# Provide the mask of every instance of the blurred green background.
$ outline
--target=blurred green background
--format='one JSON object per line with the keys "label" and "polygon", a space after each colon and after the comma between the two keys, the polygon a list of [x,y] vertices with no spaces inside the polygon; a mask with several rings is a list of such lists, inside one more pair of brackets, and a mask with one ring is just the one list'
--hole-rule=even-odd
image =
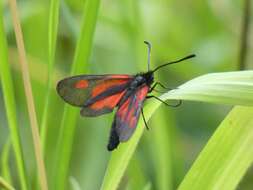
{"label": "blurred green background", "polygon": [[[151,69],[159,65],[182,57],[194,52],[198,56],[190,61],[164,68],[155,74],[155,80],[160,81],[165,85],[173,88],[193,78],[203,74],[215,72],[232,71],[238,69],[241,25],[243,10],[242,1],[211,0],[205,1],[148,0],[144,1],[126,0],[119,1],[107,0],[101,0],[97,23],[93,42],[92,53],[88,63],[89,74],[121,73],[133,74],[147,70],[147,62],[146,47],[143,41],[148,40],[153,44]],[[151,189],[173,189],[177,187],[207,141],[231,108],[227,106],[185,101],[177,108],[160,107],[149,123],[150,130],[145,132],[137,149],[121,182],[119,189],[139,189],[144,186]],[[99,189],[103,179],[110,153],[106,150],[113,114],[93,118],[86,118],[79,116],[75,135],[70,164],[69,183],[73,186],[77,185],[84,189]],[[28,1],[18,1],[19,9],[32,82],[38,120],[40,124],[41,122],[46,90],[47,78],[48,25],[49,1],[40,1],[36,0]],[[70,70],[80,29],[80,24],[83,12],[84,1],[78,0],[61,1],[54,73],[54,86],[61,79],[70,75]],[[29,177],[35,181],[35,163],[25,97],[18,59],[17,52],[10,14],[6,1],[4,1],[4,11],[5,27],[8,39],[10,61],[14,80],[16,101],[18,112],[18,121],[21,132],[22,145],[25,153],[25,160]],[[55,89],[52,89],[53,97],[50,107],[49,133],[46,156],[46,163],[50,184],[53,180],[51,174],[57,141],[64,103],[58,96]],[[8,140],[9,132],[6,118],[2,92],[0,87],[0,154]],[[251,168],[237,189],[251,189],[253,185],[253,171]],[[10,165],[13,170],[13,182],[17,181],[15,171],[14,155],[11,153]],[[248,54],[248,60],[252,59],[252,54]],[[247,51],[252,52],[252,47]]]}

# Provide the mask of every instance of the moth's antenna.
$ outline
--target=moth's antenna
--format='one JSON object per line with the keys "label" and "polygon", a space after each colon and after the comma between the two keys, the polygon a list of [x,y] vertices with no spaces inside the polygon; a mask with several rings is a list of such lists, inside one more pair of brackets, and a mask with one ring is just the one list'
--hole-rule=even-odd
{"label": "moth's antenna", "polygon": [[152,71],[154,72],[163,67],[168,65],[180,62],[185,60],[188,59],[192,58],[196,56],[195,54],[190,54],[192,55],[189,55],[185,57],[178,60],[167,63],[164,64],[159,66]]}
{"label": "moth's antenna", "polygon": [[151,50],[151,43],[147,41],[144,41],[145,45],[146,43],[148,47],[148,72],[150,69],[150,64]]}

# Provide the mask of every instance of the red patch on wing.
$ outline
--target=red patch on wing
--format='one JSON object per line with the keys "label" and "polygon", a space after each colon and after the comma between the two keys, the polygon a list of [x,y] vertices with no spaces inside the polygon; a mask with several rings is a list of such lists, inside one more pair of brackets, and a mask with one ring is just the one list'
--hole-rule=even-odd
{"label": "red patch on wing", "polygon": [[109,88],[127,83],[130,80],[125,80],[130,78],[129,77],[125,79],[120,79],[106,80],[99,84],[94,87],[92,91],[92,97],[94,97],[103,92]]}
{"label": "red patch on wing", "polygon": [[149,87],[146,85],[143,87],[139,90],[138,90],[137,94],[137,98],[138,100],[142,100],[145,99],[147,94],[149,90]]}
{"label": "red patch on wing", "polygon": [[88,87],[88,81],[86,80],[80,80],[76,83],[75,84],[75,88],[82,89],[83,89]]}
{"label": "red patch on wing", "polygon": [[136,117],[136,112],[140,112],[142,103],[146,97],[147,93],[148,93],[149,87],[148,86],[144,86],[138,90],[135,95],[136,96],[134,101],[132,107],[129,107],[131,103],[131,98],[128,98],[125,103],[121,106],[117,114],[121,119],[123,121],[127,123],[130,128],[135,128],[136,126],[138,117]]}
{"label": "red patch on wing", "polygon": [[130,98],[128,98],[120,108],[117,113],[117,115],[121,118],[123,118],[126,114],[127,113],[130,101]]}
{"label": "red patch on wing", "polygon": [[98,101],[91,105],[91,109],[98,110],[102,109],[106,107],[110,108],[114,108],[120,100],[124,94],[126,92],[125,91],[121,92],[121,93],[110,96]]}
{"label": "red patch on wing", "polygon": [[129,120],[129,127],[131,128],[135,128],[137,123],[137,119],[139,118],[134,117],[130,117],[133,116],[135,111],[138,109],[140,110],[141,109],[139,104],[141,102],[143,102],[146,97],[149,90],[149,87],[147,86],[142,87],[140,90],[137,91],[136,96],[137,101],[135,101],[134,105],[130,112],[132,113],[128,115],[127,120],[128,122]]}

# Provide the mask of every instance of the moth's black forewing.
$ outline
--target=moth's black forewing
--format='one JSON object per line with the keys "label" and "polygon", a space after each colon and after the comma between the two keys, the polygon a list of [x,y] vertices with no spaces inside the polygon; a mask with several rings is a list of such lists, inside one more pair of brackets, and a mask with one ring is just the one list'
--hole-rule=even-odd
{"label": "moth's black forewing", "polygon": [[[60,97],[66,102],[74,106],[83,107],[86,101],[96,98],[97,95],[93,95],[95,94],[97,90],[103,89],[104,90],[100,92],[105,96],[98,98],[100,101],[102,98],[106,98],[105,94],[105,90],[108,95],[108,89],[114,87],[114,88],[119,87],[126,84],[129,81],[133,80],[134,76],[128,75],[116,75],[108,74],[106,75],[81,75],[69,77],[62,80],[57,83],[57,91]],[[95,103],[95,100],[91,102]],[[118,92],[120,92],[119,89]]]}

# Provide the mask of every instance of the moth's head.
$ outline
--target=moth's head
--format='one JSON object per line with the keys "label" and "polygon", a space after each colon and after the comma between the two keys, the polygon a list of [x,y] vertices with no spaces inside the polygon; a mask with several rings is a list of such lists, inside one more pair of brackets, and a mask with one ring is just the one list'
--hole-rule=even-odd
{"label": "moth's head", "polygon": [[143,76],[145,79],[146,84],[149,86],[154,82],[154,73],[151,71],[149,71],[145,73],[144,72]]}

